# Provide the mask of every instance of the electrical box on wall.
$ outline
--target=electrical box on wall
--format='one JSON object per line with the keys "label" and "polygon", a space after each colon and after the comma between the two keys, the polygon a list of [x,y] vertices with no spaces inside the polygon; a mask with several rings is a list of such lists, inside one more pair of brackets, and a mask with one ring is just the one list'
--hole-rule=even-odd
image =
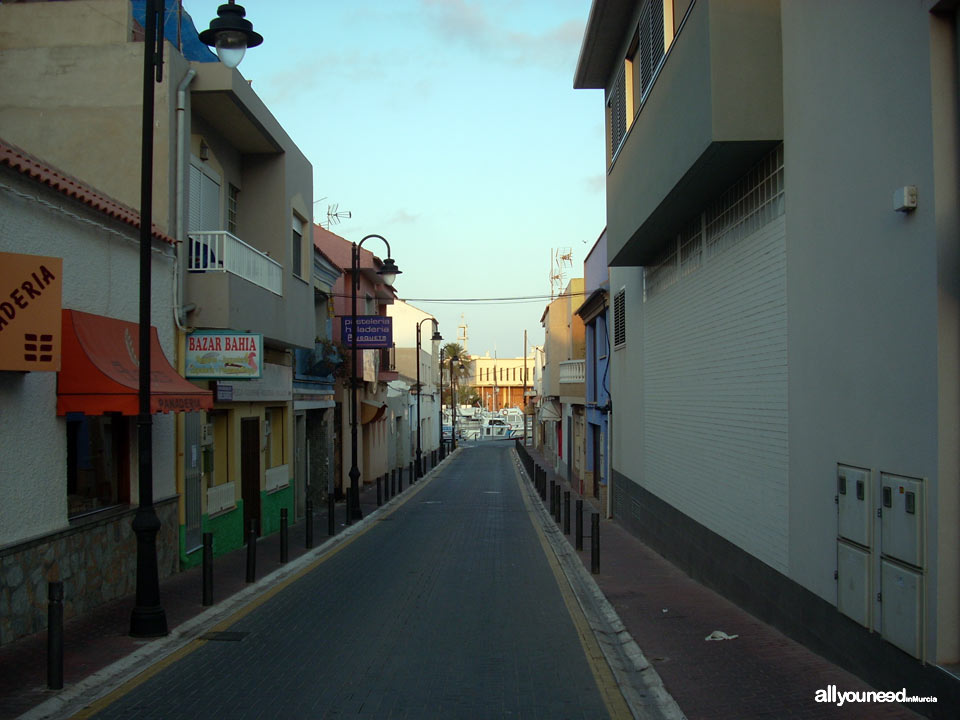
{"label": "electrical box on wall", "polygon": [[918,571],[884,559],[881,563],[881,589],[882,607],[881,632],[884,639],[915,657],[920,658],[922,651],[922,574]]}
{"label": "electrical box on wall", "polygon": [[870,627],[871,589],[871,555],[869,551],[839,540],[837,547],[837,604],[838,610],[865,627]]}
{"label": "electrical box on wall", "polygon": [[924,565],[923,538],[923,485],[922,480],[883,473],[881,479],[880,515],[881,519],[881,554],[921,569]]}
{"label": "electrical box on wall", "polygon": [[870,487],[870,470],[843,465],[838,465],[837,480],[838,536],[867,548],[871,545],[872,525],[871,526],[872,509]]}
{"label": "electrical box on wall", "polygon": [[200,445],[211,445],[214,441],[214,428],[213,423],[206,423],[201,426],[201,432]]}
{"label": "electrical box on wall", "polygon": [[904,186],[894,190],[893,198],[894,210],[900,212],[912,212],[918,207],[917,186]]}

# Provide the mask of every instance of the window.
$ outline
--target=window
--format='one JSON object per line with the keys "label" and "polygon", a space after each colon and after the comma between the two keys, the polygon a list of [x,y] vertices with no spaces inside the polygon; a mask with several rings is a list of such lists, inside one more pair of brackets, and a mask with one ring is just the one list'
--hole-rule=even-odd
{"label": "window", "polygon": [[197,160],[191,163],[189,173],[189,205],[188,232],[223,230],[220,222],[220,195],[221,181],[219,175]]}
{"label": "window", "polygon": [[625,289],[621,289],[614,297],[614,345],[615,349],[625,346],[626,340],[625,313]]}
{"label": "window", "polygon": [[626,96],[625,73],[622,67],[620,72],[615,81],[607,100],[607,120],[609,145],[608,150],[608,156],[611,162],[615,157],[621,145],[626,133]]}
{"label": "window", "polygon": [[233,185],[228,183],[227,214],[227,231],[234,235],[237,235],[237,219],[239,192],[239,188]]}
{"label": "window", "polygon": [[67,415],[67,475],[68,517],[74,517],[129,502],[129,420],[118,414],[89,416],[78,413]]}
{"label": "window", "polygon": [[304,221],[294,214],[292,221],[292,242],[291,265],[293,274],[299,277],[303,277],[302,266],[302,255]]}

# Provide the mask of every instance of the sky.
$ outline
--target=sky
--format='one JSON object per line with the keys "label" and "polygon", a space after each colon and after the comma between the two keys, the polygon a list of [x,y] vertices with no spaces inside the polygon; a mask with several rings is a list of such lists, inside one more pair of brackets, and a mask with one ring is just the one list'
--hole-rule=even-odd
{"label": "sky", "polygon": [[[264,43],[247,51],[239,70],[314,167],[314,221],[326,224],[329,205],[351,214],[328,229],[354,242],[373,232],[386,238],[401,273],[395,284],[399,297],[436,316],[445,341],[457,341],[459,324],[467,324],[468,350],[474,355],[522,356],[525,329],[531,345],[543,343],[540,319],[550,297],[554,255],[570,253],[570,262],[562,269],[567,278],[583,276],[583,261],[605,224],[603,91],[573,89],[573,76],[591,0],[239,0]],[[215,17],[219,0],[182,0],[200,31]],[[387,248],[374,238],[362,246],[382,258]],[[533,297],[523,302],[470,302],[475,299]]]}

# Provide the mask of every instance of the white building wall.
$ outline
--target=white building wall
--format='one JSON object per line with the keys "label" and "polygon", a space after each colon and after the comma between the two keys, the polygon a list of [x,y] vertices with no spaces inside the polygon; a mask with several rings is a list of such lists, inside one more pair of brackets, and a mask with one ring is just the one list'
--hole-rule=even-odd
{"label": "white building wall", "polygon": [[[4,172],[0,177],[0,251],[63,258],[63,307],[133,322],[138,322],[139,252],[137,230],[19,176]],[[18,448],[17,452],[6,452],[0,464],[0,545],[43,534],[67,526],[66,469],[66,421],[56,415],[56,373],[6,373],[0,372],[0,434],[5,448]],[[174,359],[173,288],[173,248],[156,246],[153,256],[152,275],[152,320],[167,358]],[[153,416],[153,470],[156,501],[175,495],[174,414]],[[131,503],[137,503],[136,433],[131,431]]]}
{"label": "white building wall", "polygon": [[640,370],[644,394],[639,406],[643,410],[645,454],[641,456],[630,441],[621,447],[627,452],[622,468],[636,462],[643,468],[641,485],[698,522],[785,574],[788,566],[788,488],[785,245],[783,216],[726,250],[677,283],[630,309],[642,316],[642,343],[628,342],[630,364]]}

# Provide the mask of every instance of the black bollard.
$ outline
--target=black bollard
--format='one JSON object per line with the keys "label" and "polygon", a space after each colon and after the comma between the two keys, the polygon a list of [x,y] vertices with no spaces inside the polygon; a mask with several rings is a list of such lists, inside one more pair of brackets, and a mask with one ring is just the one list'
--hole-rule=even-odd
{"label": "black bollard", "polygon": [[554,504],[555,500],[555,483],[551,480],[549,484],[549,510],[551,517],[555,517],[555,508]]}
{"label": "black bollard", "polygon": [[328,506],[328,536],[333,537],[335,534],[335,496],[334,492],[328,492],[327,504]]}
{"label": "black bollard", "polygon": [[63,602],[64,594],[62,581],[50,581],[48,585],[48,617],[47,640],[47,684],[49,689],[63,689]]}
{"label": "black bollard", "polygon": [[383,501],[382,496],[382,477],[378,476],[376,480],[377,500],[377,506],[380,507]]}
{"label": "black bollard", "polygon": [[206,607],[213,605],[213,533],[207,531],[203,536],[202,571],[202,605]]}
{"label": "black bollard", "polygon": [[305,549],[312,549],[313,545],[313,504],[311,499],[308,496],[305,501]]}
{"label": "black bollard", "polygon": [[576,515],[575,526],[575,550],[583,550],[583,499],[577,499],[575,503],[575,511]]}
{"label": "black bollard", "polygon": [[396,492],[396,483],[397,469],[391,470],[390,485],[390,494],[389,492],[391,498],[395,496]]}
{"label": "black bollard", "polygon": [[562,508],[562,487],[558,482],[555,491],[556,496],[555,505],[555,511],[554,518],[559,529],[562,525],[562,518],[561,514]]}
{"label": "black bollard", "polygon": [[592,513],[591,518],[591,544],[592,548],[591,557],[591,572],[594,574],[598,573],[600,568],[600,560],[599,513]]}
{"label": "black bollard", "polygon": [[282,565],[288,562],[288,508],[281,508],[280,513],[280,561]]}
{"label": "black bollard", "polygon": [[564,496],[563,513],[563,526],[565,535],[570,535],[570,505],[571,495],[570,491],[564,491],[563,496]]}
{"label": "black bollard", "polygon": [[256,520],[251,519],[248,532],[246,566],[246,583],[252,583],[255,581],[256,571],[256,542],[257,538],[256,531]]}

